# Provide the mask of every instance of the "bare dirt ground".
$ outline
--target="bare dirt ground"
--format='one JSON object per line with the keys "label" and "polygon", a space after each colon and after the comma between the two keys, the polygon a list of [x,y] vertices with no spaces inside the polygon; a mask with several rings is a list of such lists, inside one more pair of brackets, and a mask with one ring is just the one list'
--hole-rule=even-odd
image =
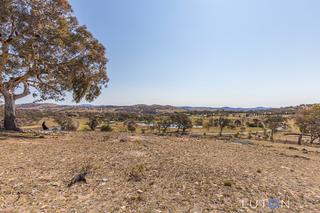
{"label": "bare dirt ground", "polygon": [[[316,212],[320,212],[320,149],[318,148],[279,144],[268,142],[255,142],[251,145],[245,145],[223,141],[186,137],[162,137],[150,135],[131,135],[123,133],[104,134],[99,132],[78,132],[61,135],[47,135],[43,138],[21,137],[16,138],[8,137],[0,137],[0,206],[1,212],[164,212]],[[66,187],[73,176],[79,173],[83,168],[88,168],[87,183],[77,183],[70,187]],[[272,198],[282,202],[281,205],[272,210],[268,201]]]}

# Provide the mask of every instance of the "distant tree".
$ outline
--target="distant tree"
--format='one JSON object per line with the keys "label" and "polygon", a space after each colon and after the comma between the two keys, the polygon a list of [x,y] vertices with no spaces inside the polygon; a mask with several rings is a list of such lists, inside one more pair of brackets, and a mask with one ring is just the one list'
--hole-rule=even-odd
{"label": "distant tree", "polygon": [[89,122],[87,124],[90,128],[93,132],[97,127],[99,124],[98,120],[96,119],[98,118],[90,118]]}
{"label": "distant tree", "polygon": [[196,118],[194,121],[194,125],[198,126],[202,126],[203,124],[203,119],[201,118]]}
{"label": "distant tree", "polygon": [[255,127],[259,127],[260,121],[259,119],[255,118],[254,120],[253,118],[253,124],[254,122]]}
{"label": "distant tree", "polygon": [[136,124],[133,120],[129,120],[126,122],[127,130],[132,133],[136,131]]}
{"label": "distant tree", "polygon": [[106,86],[108,81],[106,70],[106,66],[107,60],[105,54],[105,49],[102,44],[98,42],[86,28],[85,26],[81,26],[74,15],[68,0],[0,0],[0,92],[4,100],[4,129],[9,130],[19,131],[16,122],[15,101],[28,95],[32,92],[32,95],[38,100],[45,100],[50,99],[59,100],[63,100],[67,92],[73,93],[73,100],[78,102],[83,98],[90,102],[100,95],[102,86]]}
{"label": "distant tree", "polygon": [[103,124],[100,129],[101,132],[111,132],[112,131],[112,127],[108,124]]}
{"label": "distant tree", "polygon": [[169,117],[171,117],[171,119],[172,123],[177,126],[177,132],[179,132],[181,128],[183,133],[187,130],[187,129],[192,128],[192,122],[188,115],[187,115],[184,113],[175,113]]}
{"label": "distant tree", "polygon": [[219,117],[221,118],[215,120],[216,127],[217,126],[218,126],[220,130],[219,132],[219,136],[222,136],[223,129],[229,125],[231,121],[230,119],[222,117]]}
{"label": "distant tree", "polygon": [[62,131],[76,131],[78,129],[79,125],[79,123],[73,120],[69,117],[65,115],[60,115],[54,118],[56,122],[60,125]]}
{"label": "distant tree", "polygon": [[241,126],[243,127],[240,127],[240,132],[243,133],[246,131],[246,127],[245,126]]}
{"label": "distant tree", "polygon": [[143,120],[145,123],[150,125],[151,124],[152,124],[155,118],[153,115],[147,115],[149,114],[145,115]]}
{"label": "distant tree", "polygon": [[285,122],[285,118],[281,117],[283,116],[274,115],[276,116],[272,116],[268,118],[265,122],[267,126],[271,131],[270,140],[273,141],[274,139],[274,134],[277,129],[278,128],[284,125],[282,124]]}
{"label": "distant tree", "polygon": [[208,123],[210,127],[213,127],[215,125],[215,121],[214,121],[213,117],[211,117],[208,119]]}
{"label": "distant tree", "polygon": [[313,143],[315,140],[320,138],[320,105],[316,105],[310,108],[301,110],[297,113],[296,118],[296,122],[299,128],[301,133],[299,137],[298,144],[301,145],[303,135],[309,135],[310,137],[310,143]]}
{"label": "distant tree", "polygon": [[242,123],[240,120],[235,120],[234,123],[235,126],[240,127]]}
{"label": "distant tree", "polygon": [[209,132],[211,125],[210,127],[209,122],[204,120],[202,125],[205,130],[206,128],[207,132]]}
{"label": "distant tree", "polygon": [[166,133],[168,128],[173,124],[173,122],[170,116],[161,116],[156,119],[156,125],[160,134],[160,132]]}
{"label": "distant tree", "polygon": [[211,130],[209,129],[215,125],[214,122],[214,120],[211,116],[208,120],[203,120],[203,125],[202,123],[203,129],[204,127],[207,131],[208,132]]}

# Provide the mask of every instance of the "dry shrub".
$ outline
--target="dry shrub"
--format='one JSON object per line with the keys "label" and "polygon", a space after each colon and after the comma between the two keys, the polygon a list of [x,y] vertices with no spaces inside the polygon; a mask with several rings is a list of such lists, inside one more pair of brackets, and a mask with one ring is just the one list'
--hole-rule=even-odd
{"label": "dry shrub", "polygon": [[130,168],[129,167],[128,176],[128,180],[131,181],[137,182],[142,180],[144,175],[144,171],[145,169],[144,165],[140,164],[133,166]]}
{"label": "dry shrub", "polygon": [[107,124],[103,125],[100,127],[101,132],[111,132],[112,131],[112,127],[109,125],[105,125]]}
{"label": "dry shrub", "polygon": [[73,119],[64,115],[59,116],[55,117],[55,121],[60,125],[62,131],[75,131],[77,130],[79,126],[78,122],[71,120]]}

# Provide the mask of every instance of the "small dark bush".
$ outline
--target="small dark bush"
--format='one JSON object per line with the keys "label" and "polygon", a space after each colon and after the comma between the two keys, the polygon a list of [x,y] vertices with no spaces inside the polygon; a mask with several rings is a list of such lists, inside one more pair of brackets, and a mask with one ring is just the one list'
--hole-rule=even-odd
{"label": "small dark bush", "polygon": [[144,175],[144,171],[145,169],[144,165],[140,164],[139,165],[131,166],[133,167],[129,168],[128,175],[128,181],[132,181],[137,182],[142,180]]}
{"label": "small dark bush", "polygon": [[103,132],[111,132],[112,131],[112,127],[109,125],[102,125],[100,129],[102,133]]}
{"label": "small dark bush", "polygon": [[99,124],[98,120],[95,118],[94,118],[90,119],[90,120],[87,124],[90,128],[93,132],[97,127]]}
{"label": "small dark bush", "polygon": [[127,130],[132,133],[136,131],[136,123],[133,121],[128,121],[126,122],[127,126]]}
{"label": "small dark bush", "polygon": [[72,118],[65,116],[61,115],[63,116],[59,116],[55,118],[55,120],[60,126],[62,131],[76,131],[78,129],[79,125],[78,123],[72,120]]}

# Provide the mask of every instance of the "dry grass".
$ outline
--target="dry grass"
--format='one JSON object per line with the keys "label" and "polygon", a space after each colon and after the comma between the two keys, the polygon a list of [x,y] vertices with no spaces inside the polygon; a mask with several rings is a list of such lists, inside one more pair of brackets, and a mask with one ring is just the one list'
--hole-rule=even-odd
{"label": "dry grass", "polygon": [[[312,147],[300,147],[293,145],[279,144],[261,141],[253,141],[255,145],[242,145],[225,141],[208,140],[185,137],[159,137],[151,135],[142,135],[122,133],[102,133],[98,132],[78,132],[65,135],[47,135],[43,138],[12,138],[8,136],[0,141],[0,147],[2,154],[0,160],[0,209],[9,212],[28,212],[32,211],[55,212],[240,212],[257,212],[257,210],[243,209],[241,205],[241,200],[249,200],[277,198],[290,201],[290,209],[282,209],[281,212],[319,212],[320,188],[320,170],[319,166],[320,156],[320,148]],[[87,164],[91,166],[90,173],[86,176],[87,184],[76,184],[68,189],[67,184],[76,173]],[[265,212],[271,211],[266,207],[258,210]]]}

